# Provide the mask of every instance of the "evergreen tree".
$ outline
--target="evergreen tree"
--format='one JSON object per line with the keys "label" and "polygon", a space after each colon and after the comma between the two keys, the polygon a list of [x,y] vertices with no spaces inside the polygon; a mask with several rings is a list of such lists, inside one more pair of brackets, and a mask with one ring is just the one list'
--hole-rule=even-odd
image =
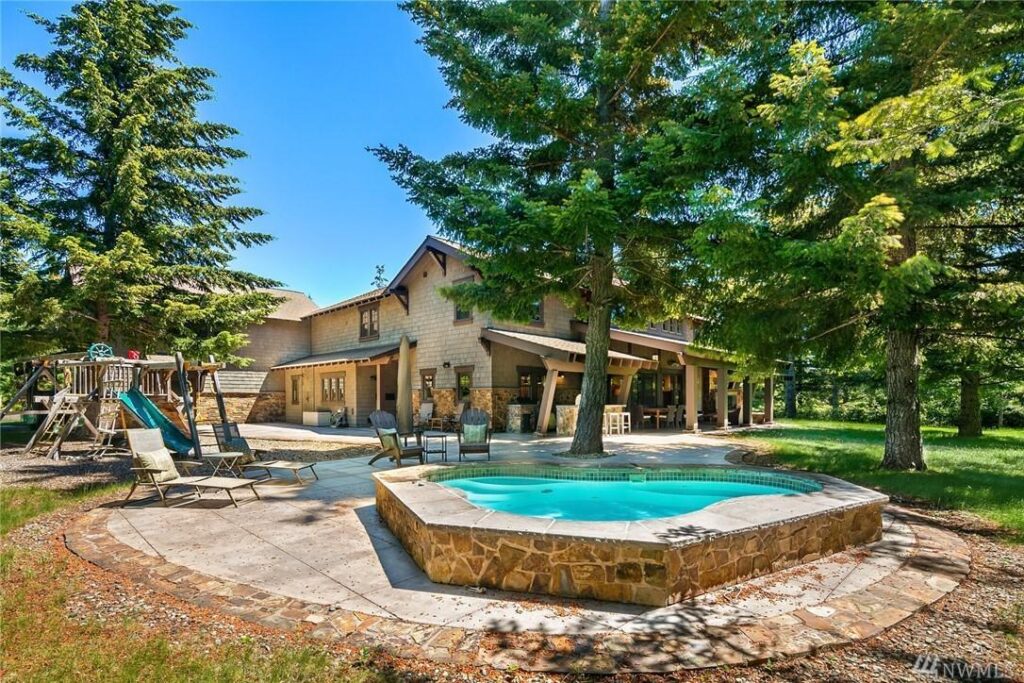
{"label": "evergreen tree", "polygon": [[887,408],[884,468],[923,469],[918,382],[922,352],[946,339],[963,341],[994,336],[1019,345],[1024,316],[1021,282],[1024,263],[1024,72],[1019,46],[1024,43],[1024,7],[1018,3],[884,3],[823,6],[818,24],[791,46],[789,64],[772,78],[773,98],[758,107],[764,139],[750,169],[758,185],[755,204],[736,191],[719,204],[715,220],[705,224],[694,242],[696,251],[733,284],[729,297],[718,300],[711,326],[729,344],[764,357],[796,355],[794,349],[809,349],[826,363],[883,338],[886,373]]}
{"label": "evergreen tree", "polygon": [[740,5],[666,2],[439,2],[416,0],[402,5],[424,32],[421,43],[438,61],[462,120],[497,138],[492,145],[430,161],[403,147],[373,150],[444,234],[467,246],[483,281],[450,289],[447,294],[461,303],[488,309],[504,319],[528,319],[538,298],[558,294],[587,322],[585,367],[578,420],[571,451],[581,455],[602,451],[601,429],[611,324],[639,325],[680,312],[685,237],[701,217],[700,189],[714,173],[726,171],[748,132],[739,84],[743,81],[740,61],[708,61],[742,39],[749,45],[772,23]]}
{"label": "evergreen tree", "polygon": [[51,36],[54,48],[48,55],[21,54],[15,61],[17,69],[42,75],[48,87],[46,92],[26,85],[8,71],[0,71],[1,102],[9,134],[0,143],[4,172],[0,187],[4,248],[1,311],[6,355],[79,349],[96,340],[150,351],[176,349],[198,358],[213,352],[225,359],[245,341],[243,329],[270,313],[277,299],[258,289],[274,282],[230,267],[233,249],[266,243],[271,237],[244,228],[261,211],[229,202],[240,191],[238,181],[224,169],[245,154],[226,143],[237,132],[228,126],[199,119],[196,106],[213,96],[210,70],[181,64],[173,50],[191,26],[168,4],[146,0],[84,1],[55,21],[32,16]]}

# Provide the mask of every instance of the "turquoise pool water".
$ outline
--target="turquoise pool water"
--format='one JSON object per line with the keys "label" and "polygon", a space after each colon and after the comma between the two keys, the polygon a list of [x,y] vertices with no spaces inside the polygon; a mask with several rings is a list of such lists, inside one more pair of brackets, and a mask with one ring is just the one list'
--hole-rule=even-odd
{"label": "turquoise pool water", "polygon": [[446,479],[443,485],[465,491],[468,501],[480,507],[527,516],[584,521],[617,521],[638,520],[673,516],[695,511],[724,500],[738,497],[777,494],[797,494],[793,487],[736,481],[680,480],[571,480],[526,476],[481,476]]}

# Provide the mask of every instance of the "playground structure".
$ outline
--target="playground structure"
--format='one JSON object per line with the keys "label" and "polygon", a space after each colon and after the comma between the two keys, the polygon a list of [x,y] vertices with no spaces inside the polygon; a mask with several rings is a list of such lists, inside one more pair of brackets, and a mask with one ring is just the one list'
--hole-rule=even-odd
{"label": "playground structure", "polygon": [[[89,454],[97,456],[120,451],[113,443],[117,434],[129,426],[129,420],[144,427],[160,429],[169,451],[199,457],[202,453],[194,408],[207,378],[212,379],[221,421],[227,424],[227,415],[217,373],[224,366],[210,357],[209,362],[187,362],[181,355],[151,356],[145,359],[117,357],[104,345],[93,345],[86,353],[62,354],[35,359],[28,378],[0,411],[0,419],[6,416],[37,415],[43,418],[24,448],[24,453],[36,451],[50,458],[60,458],[63,443],[80,424],[93,435],[93,446]],[[39,384],[52,383],[52,393],[39,393]],[[22,399],[26,405],[26,410],[10,412]]]}

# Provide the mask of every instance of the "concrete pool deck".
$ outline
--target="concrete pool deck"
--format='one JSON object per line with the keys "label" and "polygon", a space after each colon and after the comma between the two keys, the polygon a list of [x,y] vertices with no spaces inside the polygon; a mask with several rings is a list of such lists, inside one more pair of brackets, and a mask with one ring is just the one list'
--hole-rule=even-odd
{"label": "concrete pool deck", "polygon": [[[258,485],[262,500],[244,500],[236,510],[225,497],[211,495],[167,508],[143,502],[99,508],[82,517],[66,534],[68,547],[89,561],[188,600],[275,627],[312,629],[312,635],[362,646],[384,645],[399,655],[522,669],[601,671],[659,671],[752,661],[798,653],[874,635],[953,590],[969,569],[968,551],[962,540],[903,513],[886,516],[883,537],[874,543],[661,608],[470,589],[431,583],[376,515],[372,472],[391,467],[370,468],[364,458],[318,463],[319,480],[301,487],[281,480]],[[654,459],[661,463],[721,464],[731,447],[711,439],[666,437],[643,453],[643,444],[622,444],[625,461]],[[531,461],[551,459],[550,451],[512,443],[510,449],[527,448]]]}

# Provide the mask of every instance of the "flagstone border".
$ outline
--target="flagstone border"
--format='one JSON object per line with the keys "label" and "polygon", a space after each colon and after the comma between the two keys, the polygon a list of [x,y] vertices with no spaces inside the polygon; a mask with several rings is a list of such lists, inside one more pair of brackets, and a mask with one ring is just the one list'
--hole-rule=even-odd
{"label": "flagstone border", "polygon": [[868,588],[772,618],[762,618],[724,627],[705,626],[700,634],[633,634],[614,632],[589,635],[553,635],[535,632],[498,633],[408,622],[339,609],[272,594],[247,585],[207,575],[142,552],[120,542],[107,529],[110,508],[96,508],[76,520],[65,530],[65,543],[70,551],[105,570],[115,572],[155,590],[268,627],[286,630],[308,628],[311,636],[356,647],[384,647],[396,656],[456,664],[538,671],[588,673],[657,672],[747,664],[805,654],[875,636],[953,591],[970,571],[970,547],[955,534],[929,525],[920,515],[890,506],[887,511],[910,526],[917,542],[911,554],[901,567]]}

